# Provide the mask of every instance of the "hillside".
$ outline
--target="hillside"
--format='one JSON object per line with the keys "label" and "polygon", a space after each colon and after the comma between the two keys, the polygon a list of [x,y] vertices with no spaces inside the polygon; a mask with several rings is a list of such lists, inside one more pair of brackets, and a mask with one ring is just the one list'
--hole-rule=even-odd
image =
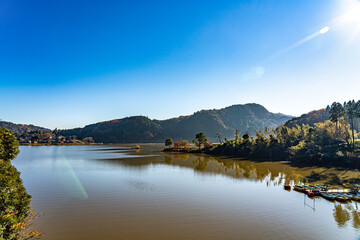
{"label": "hillside", "polygon": [[301,126],[303,124],[307,124],[311,126],[314,126],[314,123],[323,122],[327,120],[329,120],[330,115],[328,110],[324,109],[319,109],[321,110],[315,110],[310,112],[306,114],[301,115],[300,117],[296,117],[291,119],[287,121],[286,122],[284,125],[291,128],[296,126],[297,125]]}
{"label": "hillside", "polygon": [[24,124],[17,124],[9,122],[1,121],[0,122],[0,127],[3,127],[8,129],[14,132],[15,136],[20,135],[26,132],[40,131],[45,132],[52,132],[50,131],[52,130],[41,127],[32,125]]}
{"label": "hillside", "polygon": [[196,132],[204,132],[210,141],[218,141],[215,136],[218,132],[222,134],[222,138],[234,138],[235,130],[240,130],[239,135],[248,132],[253,135],[254,130],[263,129],[266,127],[274,128],[288,120],[290,117],[272,113],[262,106],[258,104],[247,104],[243,105],[235,105],[221,109],[207,110],[198,111],[191,115],[165,120],[152,120],[143,116],[130,117],[88,125],[83,128],[79,128],[60,131],[60,134],[67,136],[76,135],[80,138],[89,136],[93,137],[96,142],[113,143],[155,142],[162,142],[169,137],[175,141],[179,141],[185,139],[191,142]]}
{"label": "hillside", "polygon": [[[284,123],[284,125],[291,128],[296,126],[297,125],[301,126],[303,124],[307,124],[314,127],[314,123],[323,122],[330,119],[330,114],[328,110],[326,109],[321,109],[319,110],[312,111],[306,114],[301,115],[300,117],[296,117],[289,120]],[[360,131],[360,120],[355,118],[354,123],[354,128],[356,131]]]}

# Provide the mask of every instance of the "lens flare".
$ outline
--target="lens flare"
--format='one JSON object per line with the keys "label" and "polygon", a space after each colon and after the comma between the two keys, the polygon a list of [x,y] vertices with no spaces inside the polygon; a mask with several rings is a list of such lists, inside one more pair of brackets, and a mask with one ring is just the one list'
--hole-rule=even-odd
{"label": "lens flare", "polygon": [[63,157],[59,159],[59,164],[61,164],[61,165],[69,175],[69,178],[67,179],[62,179],[67,181],[66,182],[68,187],[67,191],[77,194],[77,197],[79,197],[83,199],[87,199],[88,197],[88,195],[85,189],[77,175],[72,167],[70,163],[66,158],[67,157]]}
{"label": "lens flare", "polygon": [[319,31],[320,34],[324,34],[328,32],[330,29],[330,28],[331,27],[327,26],[323,28]]}
{"label": "lens flare", "polygon": [[287,47],[281,50],[273,55],[267,59],[266,60],[266,61],[270,61],[275,59],[290,51],[295,48],[296,48],[313,39],[315,39],[314,38],[326,33],[330,30],[330,28],[329,26],[325,26],[318,31],[309,35]]}

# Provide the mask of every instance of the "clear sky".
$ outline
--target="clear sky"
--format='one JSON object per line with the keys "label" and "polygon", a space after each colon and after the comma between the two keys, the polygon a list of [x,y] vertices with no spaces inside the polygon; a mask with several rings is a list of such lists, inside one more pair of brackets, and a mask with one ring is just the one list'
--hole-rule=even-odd
{"label": "clear sky", "polygon": [[133,0],[124,1],[52,0],[0,0],[0,119],[17,123],[29,123],[50,128],[64,128],[81,127],[87,124],[134,115],[144,115],[154,119],[163,119],[190,114],[197,110],[219,108],[235,104],[254,102],[264,105],[269,111],[297,115],[321,108],[333,102],[360,98],[360,0],[240,0],[206,0],[202,1],[172,0],[155,1]]}

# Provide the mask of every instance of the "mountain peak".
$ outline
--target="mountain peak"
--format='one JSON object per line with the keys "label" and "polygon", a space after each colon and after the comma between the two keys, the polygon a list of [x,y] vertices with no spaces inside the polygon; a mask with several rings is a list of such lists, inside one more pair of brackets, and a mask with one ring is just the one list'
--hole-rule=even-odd
{"label": "mountain peak", "polygon": [[217,133],[221,134],[223,138],[233,138],[236,130],[240,130],[240,134],[248,132],[252,133],[256,130],[266,128],[264,127],[274,128],[288,120],[288,117],[271,113],[266,108],[259,104],[253,103],[238,104],[219,109],[204,109],[196,112],[191,115],[177,117],[165,120],[152,120],[144,116],[135,116],[112,120],[89,125],[83,128],[64,130],[60,133],[64,135],[77,135],[81,138],[89,136],[93,137],[96,142],[113,143],[148,142],[162,142],[168,137],[172,138],[176,141],[185,140],[189,141],[193,139],[195,134],[199,132],[204,132],[210,141],[219,141],[216,137]]}

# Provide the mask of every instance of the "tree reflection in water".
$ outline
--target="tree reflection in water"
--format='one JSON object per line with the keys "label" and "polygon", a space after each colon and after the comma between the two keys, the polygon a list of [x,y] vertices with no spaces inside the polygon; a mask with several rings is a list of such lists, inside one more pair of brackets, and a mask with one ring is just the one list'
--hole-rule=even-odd
{"label": "tree reflection in water", "polygon": [[[240,160],[228,158],[221,158],[204,155],[178,154],[165,154],[165,162],[168,164],[191,167],[196,171],[206,174],[211,172],[225,175],[237,178],[242,178],[251,179],[257,181],[265,181],[267,186],[273,185],[276,186],[286,184],[305,183],[313,184],[317,183],[324,184],[332,184],[338,182],[340,176],[344,177],[344,171],[334,169],[316,168],[299,168],[293,167],[287,164],[276,162],[260,162],[245,160]],[[333,216],[340,229],[343,228],[347,223],[352,221],[353,229],[360,229],[360,213],[357,202],[353,202],[345,204],[334,202]],[[348,176],[355,176],[351,172],[347,171]]]}
{"label": "tree reflection in water", "polygon": [[[260,162],[243,159],[235,159],[227,157],[216,157],[205,155],[201,155],[172,153],[164,154],[165,163],[175,165],[189,167],[197,171],[205,173],[217,173],[227,175],[236,178],[244,178],[261,181],[267,181],[269,185],[296,184],[296,183],[323,184],[330,184],[334,185],[342,183],[341,181],[352,180],[358,178],[359,173],[352,171],[337,170],[336,168],[304,167],[294,167],[288,164],[280,162]],[[163,162],[159,157],[159,163]]]}
{"label": "tree reflection in water", "polygon": [[352,222],[352,224],[353,228],[359,230],[360,228],[360,213],[358,207],[358,203],[354,202],[355,203],[349,203],[345,204],[335,203],[334,206],[333,214],[334,218],[337,223],[339,228],[343,228],[348,222]]}
{"label": "tree reflection in water", "polygon": [[[311,184],[329,184],[333,185],[338,184],[342,181],[352,182],[356,179],[359,179],[359,172],[342,170],[341,169],[320,167],[294,167],[287,163],[279,162],[252,161],[245,159],[241,159],[226,157],[217,157],[199,154],[171,153],[165,153],[157,155],[151,155],[151,158],[130,158],[108,159],[99,159],[99,161],[105,161],[112,164],[119,164],[139,168],[152,164],[164,164],[189,168],[201,174],[218,174],[228,176],[237,179],[248,179],[252,181],[258,181],[263,182],[268,186],[281,186],[284,184],[300,184],[304,183]],[[359,203],[353,202],[346,204],[342,204],[334,202],[333,216],[337,224],[341,228],[351,221],[354,229],[360,229],[360,212],[358,208]]]}

